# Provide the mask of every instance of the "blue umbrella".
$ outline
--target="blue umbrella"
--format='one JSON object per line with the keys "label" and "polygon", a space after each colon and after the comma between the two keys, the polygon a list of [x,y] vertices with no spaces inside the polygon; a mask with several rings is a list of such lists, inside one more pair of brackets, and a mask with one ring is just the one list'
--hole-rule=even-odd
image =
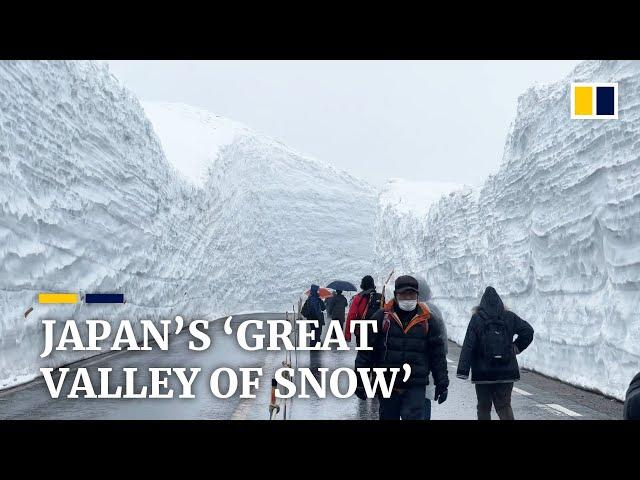
{"label": "blue umbrella", "polygon": [[335,290],[348,291],[357,291],[357,288],[351,283],[347,281],[343,281],[337,280],[332,282],[328,285],[325,287],[327,288]]}

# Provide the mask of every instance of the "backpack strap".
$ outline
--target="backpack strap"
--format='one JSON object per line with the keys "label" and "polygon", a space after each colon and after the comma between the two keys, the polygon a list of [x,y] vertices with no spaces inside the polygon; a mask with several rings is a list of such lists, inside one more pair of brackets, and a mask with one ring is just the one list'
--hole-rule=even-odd
{"label": "backpack strap", "polygon": [[379,295],[374,289],[372,292],[368,294],[368,299],[365,305],[364,310],[361,315],[361,319],[365,319],[367,315],[369,308],[371,304],[372,300],[380,298],[377,296]]}
{"label": "backpack strap", "polygon": [[387,333],[390,327],[391,319],[391,315],[389,312],[385,311],[383,315],[382,331],[383,333]]}
{"label": "backpack strap", "polygon": [[366,301],[365,306],[362,315],[361,314],[362,319],[365,319],[370,305],[373,297],[373,293],[375,292],[373,292],[369,294],[367,302]]}

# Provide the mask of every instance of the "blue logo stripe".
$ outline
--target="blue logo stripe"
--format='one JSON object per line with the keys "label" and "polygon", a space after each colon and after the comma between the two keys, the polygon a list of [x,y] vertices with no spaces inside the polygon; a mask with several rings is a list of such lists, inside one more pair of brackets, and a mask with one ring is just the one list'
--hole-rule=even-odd
{"label": "blue logo stripe", "polygon": [[124,303],[124,294],[86,294],[85,299],[85,303]]}

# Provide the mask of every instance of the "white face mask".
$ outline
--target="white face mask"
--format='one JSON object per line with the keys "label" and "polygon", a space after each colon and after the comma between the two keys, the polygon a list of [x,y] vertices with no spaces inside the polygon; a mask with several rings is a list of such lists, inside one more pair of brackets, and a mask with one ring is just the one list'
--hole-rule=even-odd
{"label": "white face mask", "polygon": [[398,305],[401,310],[406,311],[411,311],[415,309],[417,305],[417,300],[413,299],[415,300],[398,300]]}

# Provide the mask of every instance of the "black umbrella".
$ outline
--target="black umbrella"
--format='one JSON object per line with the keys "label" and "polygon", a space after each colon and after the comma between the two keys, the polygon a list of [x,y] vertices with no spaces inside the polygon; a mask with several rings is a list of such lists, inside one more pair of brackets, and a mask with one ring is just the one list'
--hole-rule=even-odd
{"label": "black umbrella", "polygon": [[348,291],[357,291],[357,288],[351,283],[347,281],[343,281],[337,280],[332,282],[328,285],[325,287],[327,288],[335,290]]}

